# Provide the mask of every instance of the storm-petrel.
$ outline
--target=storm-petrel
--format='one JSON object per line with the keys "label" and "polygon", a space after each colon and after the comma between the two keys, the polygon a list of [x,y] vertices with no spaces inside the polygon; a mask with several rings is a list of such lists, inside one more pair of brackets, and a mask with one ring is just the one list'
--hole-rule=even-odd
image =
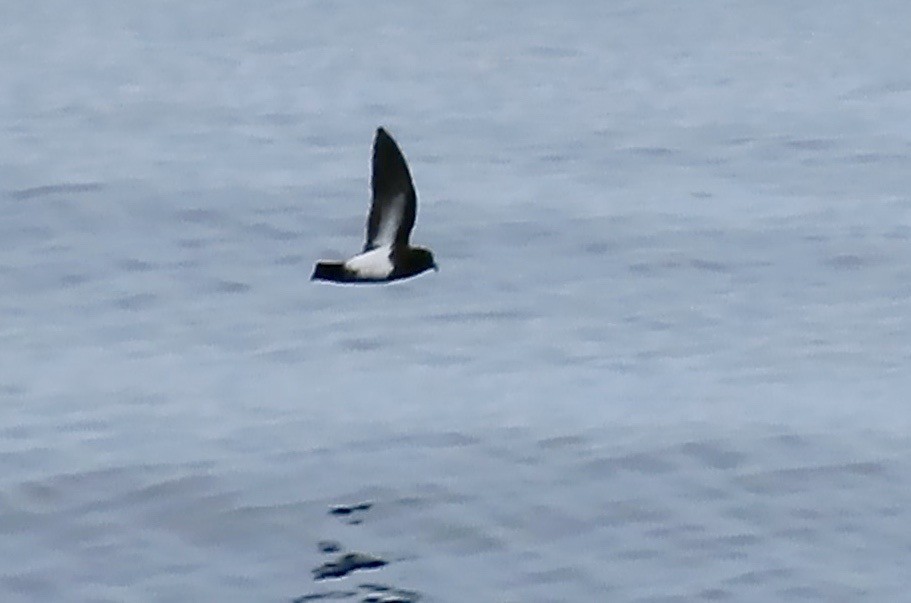
{"label": "storm-petrel", "polygon": [[416,194],[407,164],[398,146],[388,133],[380,126],[375,135],[372,162],[372,201],[367,223],[366,241],[362,253],[344,262],[320,261],[316,264],[311,280],[323,280],[341,283],[367,283],[386,282],[411,277],[430,269],[437,269],[432,252],[425,248],[409,246],[409,236],[416,219]]}

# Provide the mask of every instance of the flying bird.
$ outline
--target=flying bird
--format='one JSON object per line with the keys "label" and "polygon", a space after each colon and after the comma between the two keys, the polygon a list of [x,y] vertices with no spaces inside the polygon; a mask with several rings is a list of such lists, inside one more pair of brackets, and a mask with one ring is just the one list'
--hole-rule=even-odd
{"label": "flying bird", "polygon": [[367,222],[366,241],[362,252],[344,262],[332,261],[318,261],[310,280],[322,280],[340,283],[369,283],[388,282],[414,276],[430,269],[438,270],[432,253],[429,249],[409,246],[409,236],[415,222],[417,198],[410,173],[405,160],[398,146],[384,128],[380,127],[376,133],[373,147],[371,188],[372,200]]}

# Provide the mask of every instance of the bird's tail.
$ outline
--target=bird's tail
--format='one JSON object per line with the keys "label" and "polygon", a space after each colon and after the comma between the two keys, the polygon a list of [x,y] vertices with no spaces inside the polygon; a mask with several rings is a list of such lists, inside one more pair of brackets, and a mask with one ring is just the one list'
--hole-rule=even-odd
{"label": "bird's tail", "polygon": [[331,262],[320,261],[316,265],[310,280],[344,281],[347,277],[343,262]]}

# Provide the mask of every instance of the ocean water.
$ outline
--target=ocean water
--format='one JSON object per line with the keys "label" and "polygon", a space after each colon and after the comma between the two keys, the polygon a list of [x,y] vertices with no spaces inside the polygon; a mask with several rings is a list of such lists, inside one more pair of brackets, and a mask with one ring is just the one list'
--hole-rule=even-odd
{"label": "ocean water", "polygon": [[[911,412],[906,401],[911,387],[911,75],[907,4],[896,2],[495,2],[366,4],[353,2],[9,2],[0,12],[0,422],[0,601],[438,601],[442,602],[903,601],[911,588]],[[314,260],[350,256],[363,244],[371,137],[379,124],[391,130],[409,161],[420,199],[414,242],[434,248],[441,271],[389,286],[337,287],[308,281]]]}

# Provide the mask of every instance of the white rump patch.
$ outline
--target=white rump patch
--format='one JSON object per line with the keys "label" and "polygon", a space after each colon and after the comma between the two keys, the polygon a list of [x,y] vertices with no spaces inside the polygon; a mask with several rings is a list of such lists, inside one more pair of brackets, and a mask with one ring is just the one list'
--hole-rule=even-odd
{"label": "white rump patch", "polygon": [[387,278],[393,271],[393,265],[391,259],[391,246],[384,246],[369,251],[351,258],[345,264],[345,268],[356,275],[359,278],[367,280],[382,280]]}

